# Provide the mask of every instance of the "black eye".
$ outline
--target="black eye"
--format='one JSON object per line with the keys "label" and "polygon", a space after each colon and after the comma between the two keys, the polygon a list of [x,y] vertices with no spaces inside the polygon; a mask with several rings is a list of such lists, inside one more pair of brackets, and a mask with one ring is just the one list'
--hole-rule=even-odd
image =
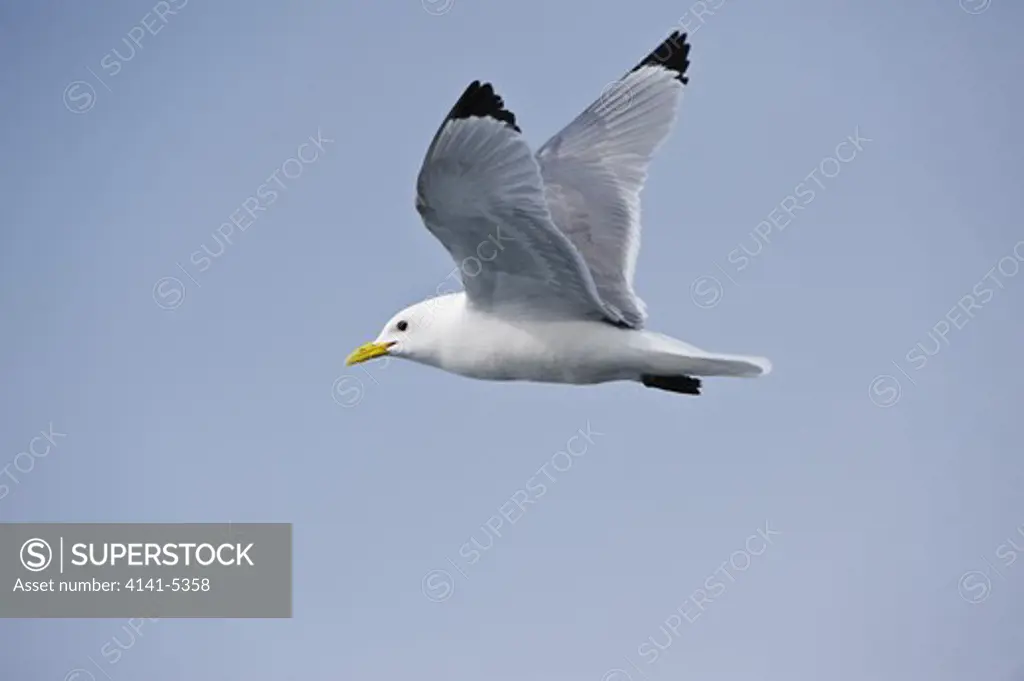
{"label": "black eye", "polygon": [[404,331],[407,329],[408,325],[409,324],[405,321],[403,320],[398,322],[396,326],[399,331]]}

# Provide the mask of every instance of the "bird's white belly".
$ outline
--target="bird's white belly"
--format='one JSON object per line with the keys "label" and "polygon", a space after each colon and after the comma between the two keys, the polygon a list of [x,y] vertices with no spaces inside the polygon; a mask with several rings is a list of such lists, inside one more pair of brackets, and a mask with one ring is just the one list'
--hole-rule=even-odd
{"label": "bird's white belly", "polygon": [[637,378],[636,353],[629,343],[629,334],[637,333],[596,322],[555,322],[509,323],[498,320],[490,320],[478,327],[474,342],[456,343],[448,347],[440,359],[439,368],[468,377],[489,380],[520,380],[556,383],[587,384]]}

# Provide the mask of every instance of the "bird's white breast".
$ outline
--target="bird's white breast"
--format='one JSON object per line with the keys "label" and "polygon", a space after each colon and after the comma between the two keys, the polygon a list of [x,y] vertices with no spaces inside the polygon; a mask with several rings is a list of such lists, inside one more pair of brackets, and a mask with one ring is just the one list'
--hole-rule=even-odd
{"label": "bird's white breast", "polygon": [[551,321],[510,316],[506,317],[467,308],[447,325],[445,341],[436,357],[438,368],[469,377],[492,380],[521,380],[568,383],[593,383],[634,377],[630,360],[636,353],[630,341],[634,331],[623,330],[601,322],[579,321]]}

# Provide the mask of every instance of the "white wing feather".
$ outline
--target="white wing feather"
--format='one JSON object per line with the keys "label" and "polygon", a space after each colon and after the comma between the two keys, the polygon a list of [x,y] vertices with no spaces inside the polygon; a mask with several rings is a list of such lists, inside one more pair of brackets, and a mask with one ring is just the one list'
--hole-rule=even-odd
{"label": "white wing feather", "polygon": [[547,202],[556,226],[569,237],[586,261],[602,301],[623,317],[630,326],[641,327],[645,318],[645,306],[634,292],[633,282],[640,241],[640,194],[647,176],[647,168],[655,152],[671,131],[684,85],[689,48],[684,35],[675,32],[637,67],[606,90],[604,94],[563,130],[542,146],[537,155],[545,188]]}
{"label": "white wing feather", "polygon": [[[417,208],[427,228],[439,239],[460,267],[464,289],[472,304],[489,308],[514,306],[533,313],[585,319],[603,319],[611,317],[600,299],[585,262],[566,236],[555,227],[546,204],[538,165],[531,151],[491,87],[474,83],[445,120],[429,149],[417,182]],[[491,97],[511,122],[486,115],[471,115],[485,98]]]}

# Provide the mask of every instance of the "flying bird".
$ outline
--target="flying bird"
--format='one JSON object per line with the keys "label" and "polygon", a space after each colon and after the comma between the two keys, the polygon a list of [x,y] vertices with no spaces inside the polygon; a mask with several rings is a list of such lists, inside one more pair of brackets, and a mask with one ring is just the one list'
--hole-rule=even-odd
{"label": "flying bird", "polygon": [[530,150],[512,113],[490,83],[471,82],[451,109],[430,144],[417,180],[416,209],[427,227],[458,264],[464,290],[432,298],[403,309],[389,320],[375,341],[358,347],[345,361],[348,366],[386,355],[408,359],[467,377],[498,381],[519,380],[580,385],[632,380],[650,388],[699,396],[702,376],[757,377],[771,372],[771,363],[765,358],[711,353],[671,337],[644,329],[645,306],[632,287],[640,241],[640,195],[652,156],[670,132],[687,79],[690,47],[685,33],[675,32],[535,153]]}

